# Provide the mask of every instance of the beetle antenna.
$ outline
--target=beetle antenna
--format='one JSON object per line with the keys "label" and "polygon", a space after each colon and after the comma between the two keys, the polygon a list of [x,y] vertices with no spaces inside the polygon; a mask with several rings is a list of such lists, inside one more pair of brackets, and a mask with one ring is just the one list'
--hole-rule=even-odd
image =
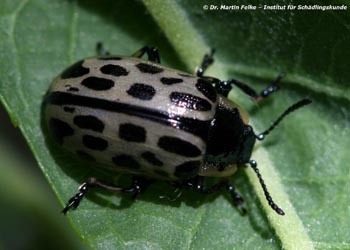
{"label": "beetle antenna", "polygon": [[255,136],[259,140],[263,140],[267,134],[268,135],[284,118],[284,117],[298,109],[311,103],[312,102],[310,99],[306,98],[294,104],[285,110],[271,126],[265,131]]}
{"label": "beetle antenna", "polygon": [[285,215],[284,211],[280,208],[278,206],[273,200],[270,194],[267,189],[266,185],[258,169],[256,161],[252,160],[248,162],[256,174],[259,180],[261,186],[264,192],[264,194],[268,203],[273,210],[280,215]]}

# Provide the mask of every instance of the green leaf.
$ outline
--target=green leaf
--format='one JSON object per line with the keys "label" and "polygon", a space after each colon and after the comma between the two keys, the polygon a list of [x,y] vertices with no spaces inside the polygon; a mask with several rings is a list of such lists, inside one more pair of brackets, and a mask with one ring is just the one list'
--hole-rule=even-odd
{"label": "green leaf", "polygon": [[[0,171],[0,212],[1,216],[0,233],[0,249],[44,249],[49,248],[53,250],[65,248],[66,249],[85,249],[67,222],[57,215],[57,211],[60,207],[47,182],[42,176],[40,171],[31,153],[26,146],[23,138],[18,130],[13,127],[2,107],[0,107],[0,150],[1,154]],[[62,240],[57,242],[57,237]]]}
{"label": "green leaf", "polygon": [[[105,192],[91,192],[76,211],[72,211],[67,217],[81,238],[93,249],[278,249],[349,249],[349,171],[347,165],[349,161],[349,105],[350,91],[347,84],[350,80],[348,61],[350,50],[350,19],[348,11],[287,11],[247,10],[231,11],[202,9],[204,4],[222,6],[218,1],[174,1],[146,0],[142,3],[138,1],[85,1],[5,0],[0,3],[0,62],[0,99],[15,125],[21,129],[44,174],[55,192],[62,205],[75,193],[80,183],[92,175],[100,175],[112,181],[111,177],[90,168],[46,141],[41,125],[40,109],[43,96],[55,76],[75,61],[95,54],[94,47],[97,41],[102,41],[113,54],[129,55],[146,44],[159,47],[163,64],[192,72],[210,48],[217,48],[216,62],[207,73],[224,80],[233,77],[249,83],[256,90],[262,90],[279,72],[287,72],[281,91],[262,104],[257,105],[235,88],[230,96],[249,111],[255,132],[263,131],[287,107],[301,98],[308,97],[313,100],[313,104],[291,115],[262,142],[258,142],[252,157],[258,164],[272,197],[286,212],[285,216],[277,216],[267,205],[256,177],[249,168],[231,177],[239,192],[244,196],[249,213],[242,218],[228,197],[220,194],[206,197],[187,191],[177,201],[169,201],[158,196],[173,197],[172,188],[164,182],[155,184],[134,202]],[[258,5],[256,1],[230,3]],[[284,2],[279,5],[287,5],[292,3]],[[311,4],[323,4],[315,1]]]}

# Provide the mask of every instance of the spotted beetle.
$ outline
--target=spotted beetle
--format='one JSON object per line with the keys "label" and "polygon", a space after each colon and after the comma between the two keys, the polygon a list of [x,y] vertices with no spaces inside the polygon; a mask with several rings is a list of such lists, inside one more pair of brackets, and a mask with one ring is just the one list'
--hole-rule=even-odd
{"label": "spotted beetle", "polygon": [[[245,211],[242,198],[229,181],[229,177],[234,174],[238,167],[248,164],[256,173],[269,205],[280,215],[284,215],[284,211],[276,205],[269,193],[255,161],[250,159],[256,140],[262,140],[285,116],[299,108],[312,102],[308,99],[304,99],[291,106],[263,133],[255,134],[248,122],[248,116],[238,105],[226,98],[234,85],[258,102],[262,100],[279,89],[278,83],[284,75],[279,75],[269,86],[259,94],[244,83],[233,79],[225,81],[203,75],[205,71],[212,63],[214,51],[205,55],[200,67],[196,71],[196,76],[162,66],[160,62],[160,57],[157,49],[145,46],[130,57],[112,56],[104,52],[100,43],[98,49],[100,56],[79,61],[68,68],[55,79],[45,97],[43,105],[46,123],[50,132],[58,143],[68,150],[89,161],[100,163],[110,171],[133,174],[133,180],[129,187],[115,186],[92,177],[80,186],[78,193],[70,199],[62,212],[66,214],[72,207],[77,208],[83,197],[91,187],[100,187],[115,192],[139,194],[155,179],[170,181],[178,187],[191,188],[205,194],[212,193],[224,188],[231,196],[235,205]],[[219,177],[219,182],[209,187],[204,184],[207,177]],[[148,61],[140,59],[146,53],[148,57]]]}

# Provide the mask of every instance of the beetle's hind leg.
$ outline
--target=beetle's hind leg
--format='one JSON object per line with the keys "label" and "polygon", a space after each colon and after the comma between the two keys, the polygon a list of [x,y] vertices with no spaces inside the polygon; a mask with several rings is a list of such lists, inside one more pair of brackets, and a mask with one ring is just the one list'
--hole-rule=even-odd
{"label": "beetle's hind leg", "polygon": [[145,46],[133,54],[132,57],[135,57],[140,58],[146,53],[148,57],[148,60],[152,62],[159,63],[160,63],[160,55],[158,49],[154,47],[151,47]]}
{"label": "beetle's hind leg", "polygon": [[101,180],[99,180],[94,177],[89,177],[88,180],[79,187],[79,191],[76,195],[69,199],[68,203],[62,211],[63,214],[66,214],[71,208],[75,208],[74,209],[78,207],[81,201],[88,191],[92,188],[100,187],[112,192],[125,193],[133,193],[133,198],[134,198],[146,189],[151,183],[151,181],[147,179],[139,178],[134,177],[130,186],[126,188],[121,187],[112,185]]}

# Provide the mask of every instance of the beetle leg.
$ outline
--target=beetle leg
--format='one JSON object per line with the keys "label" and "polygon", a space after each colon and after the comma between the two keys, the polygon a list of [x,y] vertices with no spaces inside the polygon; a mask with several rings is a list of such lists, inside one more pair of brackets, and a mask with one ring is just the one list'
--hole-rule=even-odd
{"label": "beetle leg", "polygon": [[175,191],[174,189],[175,196],[171,197],[170,197],[166,195],[162,195],[158,197],[161,199],[167,199],[169,201],[175,201],[182,195],[183,191],[184,190],[182,190],[178,187],[176,187]]}
{"label": "beetle leg", "polygon": [[196,74],[197,76],[205,79],[211,83],[215,84],[215,87],[218,93],[226,97],[227,97],[232,88],[232,84],[236,86],[240,89],[246,94],[253,98],[256,102],[260,102],[271,94],[279,90],[279,86],[277,85],[280,81],[286,75],[283,73],[279,74],[276,79],[272,81],[270,85],[258,94],[258,93],[246,84],[238,80],[232,79],[225,81],[221,81],[215,78],[203,76],[206,70],[214,61],[213,54],[214,56],[215,50],[211,49],[210,53],[205,55],[202,61],[201,66],[196,69]]}
{"label": "beetle leg", "polygon": [[194,189],[201,193],[206,194],[211,194],[219,191],[223,188],[225,188],[228,193],[229,193],[233,201],[235,206],[239,208],[239,209],[243,215],[246,214],[246,209],[243,204],[244,203],[244,199],[236,192],[234,186],[230,183],[228,179],[224,178],[222,179],[217,183],[210,187],[207,187],[204,182],[204,177],[199,177],[195,179],[195,183],[196,182],[193,186]]}
{"label": "beetle leg", "polygon": [[146,46],[142,48],[134,53],[132,56],[133,57],[141,58],[145,53],[147,54],[148,58],[149,61],[157,63],[160,63],[160,57],[158,49],[154,47],[150,47]]}
{"label": "beetle leg", "polygon": [[96,47],[96,51],[98,56],[106,56],[110,55],[110,52],[105,49],[102,42],[97,42]]}
{"label": "beetle leg", "polygon": [[147,186],[152,182],[150,181],[145,179],[137,178],[133,178],[133,180],[130,186],[126,188],[115,186],[107,183],[103,181],[99,180],[94,177],[89,177],[88,180],[79,187],[79,191],[76,195],[69,199],[68,203],[62,211],[63,214],[65,214],[72,208],[77,208],[79,205],[81,201],[88,191],[89,189],[97,187],[103,188],[112,192],[133,193],[133,198],[134,198],[143,191],[144,191]]}
{"label": "beetle leg", "polygon": [[229,81],[224,81],[218,84],[219,86],[222,85],[229,85],[233,84],[234,85],[240,89],[246,94],[251,97],[257,102],[259,102],[266,98],[273,93],[279,90],[280,88],[278,84],[285,75],[284,73],[281,73],[272,81],[270,85],[258,94],[256,91],[246,84],[240,81],[233,79],[227,80]]}
{"label": "beetle leg", "polygon": [[213,56],[215,52],[216,51],[212,48],[209,54],[205,54],[202,61],[201,66],[196,69],[196,74],[198,77],[202,77],[207,68],[212,64],[213,64],[214,60]]}
{"label": "beetle leg", "polygon": [[145,191],[148,186],[153,182],[152,180],[135,176],[133,176],[133,178],[131,186],[127,188],[123,188],[122,192],[127,193],[133,193],[132,199],[136,199],[138,195]]}
{"label": "beetle leg", "polygon": [[244,205],[244,200],[242,196],[235,191],[235,188],[231,183],[227,182],[225,187],[227,192],[229,193],[236,207],[238,207],[242,214],[245,215],[247,211]]}

